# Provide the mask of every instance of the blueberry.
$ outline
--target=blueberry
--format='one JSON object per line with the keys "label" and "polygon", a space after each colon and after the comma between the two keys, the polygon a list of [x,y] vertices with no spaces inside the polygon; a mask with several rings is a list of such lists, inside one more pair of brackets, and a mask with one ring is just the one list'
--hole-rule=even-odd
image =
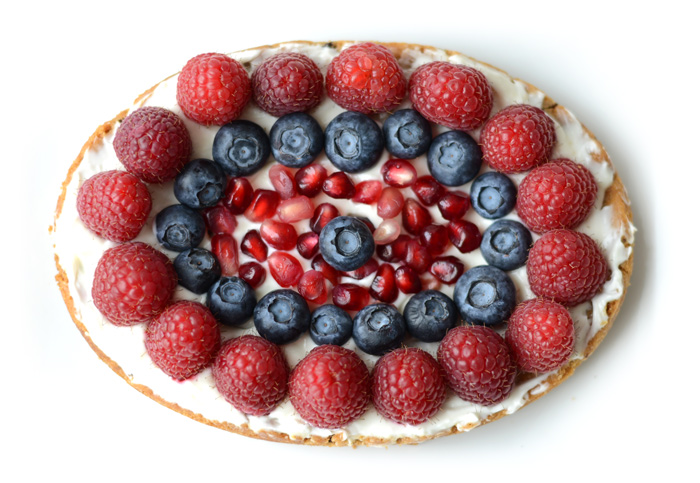
{"label": "blueberry", "polygon": [[237,277],[222,277],[209,288],[207,296],[206,303],[215,318],[221,323],[230,326],[240,326],[250,319],[256,306],[256,299],[254,290],[243,280]]}
{"label": "blueberry", "polygon": [[472,268],[464,273],[457,281],[454,292],[454,301],[465,321],[471,324],[490,326],[498,324],[508,319],[516,304],[516,292],[514,283],[505,272],[495,267],[485,265]]}
{"label": "blueberry", "polygon": [[406,323],[403,317],[395,307],[387,304],[377,303],[365,307],[358,312],[353,321],[353,329],[352,336],[357,346],[366,353],[373,355],[382,355],[400,346],[406,332]]}
{"label": "blueberry", "polygon": [[367,225],[357,218],[348,216],[341,216],[333,219],[321,230],[319,241],[320,251],[325,261],[338,270],[347,271],[355,270],[361,267],[372,257],[375,247],[373,237]]}
{"label": "blueberry", "polygon": [[445,186],[461,186],[472,180],[479,173],[482,163],[482,151],[476,141],[467,133],[460,131],[448,131],[434,138],[429,148],[427,157],[429,170],[433,177]]}
{"label": "blueberry", "polygon": [[270,139],[272,154],[279,163],[292,168],[301,168],[311,163],[321,152],[324,146],[324,133],[317,121],[311,116],[302,112],[297,112],[282,116],[275,122],[270,131]]}
{"label": "blueberry", "polygon": [[349,340],[352,335],[353,325],[353,321],[349,314],[342,309],[334,305],[327,304],[319,307],[311,313],[310,337],[318,345],[329,344],[338,345],[342,345]]}
{"label": "blueberry", "polygon": [[235,177],[246,176],[254,173],[266,163],[271,151],[269,140],[264,130],[255,123],[245,120],[236,120],[221,127],[215,136],[212,149],[213,158],[223,169],[227,174]]}
{"label": "blueberry", "polygon": [[471,202],[474,209],[478,214],[484,218],[491,219],[496,219],[504,216],[510,212],[516,204],[517,196],[517,190],[514,184],[507,175],[494,171],[490,171],[482,174],[476,178],[472,184],[470,194]]}
{"label": "blueberry", "polygon": [[432,137],[431,125],[424,117],[415,110],[411,109],[396,110],[383,124],[383,129],[386,147],[390,154],[397,158],[406,159],[413,159],[421,155],[426,153],[431,143]]}
{"label": "blueberry", "polygon": [[526,263],[529,251],[532,244],[532,236],[529,230],[522,224],[516,221],[504,219],[495,222],[489,226],[483,234],[480,248],[483,256],[488,264],[506,271],[513,270],[522,266]]}
{"label": "blueberry", "polygon": [[215,255],[210,251],[200,248],[195,247],[182,252],[174,259],[174,267],[178,277],[179,285],[196,294],[203,294],[221,277],[221,270],[220,265]]}
{"label": "blueberry", "polygon": [[223,195],[227,180],[225,174],[219,165],[213,161],[205,159],[195,159],[184,166],[183,170],[177,175],[174,185],[174,192],[175,196],[179,202],[191,208],[197,209],[214,206],[220,200]]}
{"label": "blueberry", "polygon": [[325,152],[331,163],[341,170],[348,173],[355,173],[365,171],[376,164],[383,152],[384,146],[384,137],[381,130],[374,120],[364,114],[351,111],[345,111],[333,119],[325,129]]}
{"label": "blueberry", "polygon": [[198,211],[181,204],[177,204],[166,207],[158,213],[155,219],[155,230],[157,239],[162,246],[169,250],[181,252],[199,245],[204,237],[206,228],[204,220],[202,216]]}
{"label": "blueberry", "polygon": [[411,335],[422,341],[429,342],[437,342],[443,339],[449,329],[455,327],[459,318],[456,305],[448,296],[441,292],[434,290],[427,290],[414,295],[408,302],[404,308],[404,316],[408,331]]}
{"label": "blueberry", "polygon": [[257,304],[254,311],[254,324],[259,334],[264,338],[276,344],[284,344],[294,341],[309,329],[311,318],[310,310],[304,298],[295,291],[288,289],[281,289],[266,294]]}

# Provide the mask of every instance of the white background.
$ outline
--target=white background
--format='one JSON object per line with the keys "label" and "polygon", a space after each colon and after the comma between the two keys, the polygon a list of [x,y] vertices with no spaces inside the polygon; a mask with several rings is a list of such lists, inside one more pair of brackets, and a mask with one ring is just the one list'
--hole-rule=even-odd
{"label": "white background", "polygon": [[[697,15],[674,1],[624,7],[614,2],[478,2],[397,2],[384,6],[379,1],[301,2],[195,2],[24,2],[22,6],[4,7],[0,22],[0,121],[2,181],[2,223],[0,341],[0,481],[235,481],[269,479],[292,481],[444,481],[448,478],[464,481],[576,481],[647,476],[672,481],[692,479],[698,452],[698,312],[696,291],[699,252],[697,239],[699,96]],[[53,280],[55,272],[48,230],[64,173],[94,128],[128,106],[136,95],[180,68],[192,56],[207,51],[232,51],[274,42],[299,39],[318,40],[348,39],[416,42],[456,50],[499,67],[539,87],[575,113],[604,143],[630,193],[637,229],[633,280],[621,313],[605,342],[574,376],[544,398],[513,415],[475,431],[412,447],[340,449],[291,446],[253,440],[202,425],[163,407],[128,386],[94,355],[71,321]]]}

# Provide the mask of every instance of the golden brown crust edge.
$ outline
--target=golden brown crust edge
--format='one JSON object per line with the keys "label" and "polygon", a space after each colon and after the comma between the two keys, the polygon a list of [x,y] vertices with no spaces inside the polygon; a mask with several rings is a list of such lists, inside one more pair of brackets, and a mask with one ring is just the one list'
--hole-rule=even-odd
{"label": "golden brown crust edge", "polygon": [[[313,436],[302,439],[291,438],[286,434],[272,431],[256,432],[249,429],[246,425],[238,426],[230,423],[212,420],[164,399],[153,392],[149,387],[133,382],[116,362],[111,359],[92,341],[86,328],[78,317],[68,284],[68,279],[57,254],[54,254],[55,262],[58,273],[55,278],[72,319],[82,335],[93,350],[112,370],[134,388],[162,405],[202,423],[228,431],[250,437],[278,442],[326,446],[414,444],[444,436],[464,432],[478,425],[474,425],[460,429],[455,426],[445,431],[429,436],[422,437],[390,439],[370,437],[360,437],[351,441],[345,440],[341,433],[328,437]],[[572,360],[555,373],[549,376],[541,385],[546,385],[546,389],[536,394],[531,389],[525,397],[525,406],[546,394],[570,376],[581,363],[593,353],[607,334],[619,312],[629,285],[633,266],[633,254],[619,266],[623,277],[623,293],[620,298],[609,303],[606,308],[609,320],[588,343],[581,359]],[[113,119],[101,125],[89,138],[72,164],[62,185],[56,208],[53,225],[48,228],[50,232],[55,231],[57,221],[62,211],[68,185],[87,151],[113,129],[126,117],[128,110],[124,110]],[[623,183],[615,170],[613,182],[606,192],[604,198],[604,206],[612,206],[615,221],[619,227],[631,225],[633,219],[629,200]],[[388,47],[397,58],[407,49],[423,51],[441,50],[450,55],[464,55],[457,52],[418,44],[377,42]],[[570,116],[569,112],[546,96],[543,105],[544,109],[557,120],[566,121]],[[339,49],[352,41],[319,42],[305,41],[293,41],[247,49],[251,50],[273,48],[285,44],[330,45]],[[586,132],[600,149],[597,161],[607,163],[614,168],[605,149],[590,131],[584,126]],[[497,420],[506,415],[505,409],[483,420],[478,426]],[[150,96],[157,84],[136,98],[135,103],[142,102]],[[630,232],[623,240],[626,246],[633,247],[632,236]],[[521,81],[531,90],[539,90],[527,82]],[[503,72],[499,69],[483,62],[477,62]]]}

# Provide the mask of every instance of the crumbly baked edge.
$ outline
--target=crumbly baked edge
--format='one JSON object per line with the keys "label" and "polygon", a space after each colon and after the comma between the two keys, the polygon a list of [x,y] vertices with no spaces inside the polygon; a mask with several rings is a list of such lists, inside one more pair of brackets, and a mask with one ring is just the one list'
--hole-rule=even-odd
{"label": "crumbly baked edge", "polygon": [[[153,392],[149,387],[133,382],[116,362],[101,350],[92,340],[85,326],[77,316],[73,299],[70,293],[67,274],[61,265],[58,255],[53,254],[57,270],[55,278],[73,322],[95,353],[117,374],[138,391],[166,407],[202,423],[228,431],[250,437],[277,442],[323,446],[386,446],[392,444],[415,444],[432,439],[463,432],[507,416],[506,410],[495,413],[478,423],[459,428],[455,425],[448,430],[422,437],[401,437],[392,439],[363,436],[347,440],[341,432],[327,437],[315,436],[296,439],[284,433],[269,431],[253,431],[246,425],[234,425],[230,423],[208,419],[199,414],[166,400]],[[610,330],[623,302],[630,282],[633,265],[633,250],[630,255],[619,267],[623,277],[623,293],[619,298],[607,304],[608,321],[588,343],[581,358],[572,360],[526,394],[524,403],[519,410],[546,394],[573,374],[576,368],[593,353]],[[612,206],[615,222],[620,226],[631,226],[633,218],[629,200],[626,190],[605,149],[589,129],[583,126],[585,131],[600,150],[600,154],[594,157],[598,161],[610,165],[614,172],[613,182],[605,193],[603,206]],[[113,129],[125,118],[129,110],[125,109],[109,121],[99,126],[87,141],[70,167],[62,185],[55,212],[53,225],[49,226],[49,233],[54,232],[64,204],[67,187],[87,151]],[[407,49],[423,51],[442,50],[449,55],[464,55],[459,52],[416,44],[375,42],[388,47],[397,58]],[[570,112],[545,95],[542,108],[558,121],[570,118]],[[353,41],[315,42],[307,41],[294,41],[256,47],[247,50],[274,48],[284,44],[302,44],[331,45],[339,49]],[[142,102],[149,97],[158,83],[136,98],[134,104]],[[626,247],[633,248],[632,233],[625,233],[622,240]],[[541,91],[527,82],[517,79],[532,91]],[[470,59],[502,72],[502,70],[483,62]],[[533,375],[523,374],[520,378],[529,378]]]}

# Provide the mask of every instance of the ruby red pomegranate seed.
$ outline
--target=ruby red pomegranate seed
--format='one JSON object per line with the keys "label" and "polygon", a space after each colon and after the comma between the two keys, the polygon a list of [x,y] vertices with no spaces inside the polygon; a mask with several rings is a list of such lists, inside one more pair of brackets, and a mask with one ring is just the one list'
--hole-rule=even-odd
{"label": "ruby red pomegranate seed", "polygon": [[232,234],[237,226],[236,216],[225,206],[221,205],[217,205],[204,210],[204,217],[206,225],[210,235],[223,234]]}
{"label": "ruby red pomegranate seed", "polygon": [[395,277],[395,271],[392,265],[388,264],[382,264],[378,269],[376,274],[371,284],[369,291],[371,296],[380,301],[386,303],[392,303],[398,298],[398,289]]}
{"label": "ruby red pomegranate seed", "polygon": [[473,223],[462,219],[451,221],[448,225],[448,236],[453,245],[458,248],[460,252],[467,253],[479,248],[481,242],[482,236],[477,226]]}
{"label": "ruby red pomegranate seed", "polygon": [[382,182],[375,180],[366,180],[368,181],[363,181],[355,185],[355,195],[352,197],[352,201],[365,204],[376,204],[381,195],[383,187]]}
{"label": "ruby red pomegranate seed", "polygon": [[310,227],[312,231],[319,234],[325,225],[333,219],[339,216],[339,211],[335,206],[329,203],[321,203],[316,208],[310,220]]}
{"label": "ruby red pomegranate seed", "polygon": [[436,278],[442,282],[449,284],[455,283],[464,271],[464,264],[457,258],[453,256],[445,256],[443,257],[439,257],[434,260],[430,267],[430,273]]}
{"label": "ruby red pomegranate seed", "polygon": [[425,227],[421,232],[419,238],[421,245],[425,246],[432,255],[440,255],[448,248],[449,242],[448,231],[445,226],[432,224]]}
{"label": "ruby red pomegranate seed", "polygon": [[305,219],[309,219],[313,216],[314,210],[314,204],[307,196],[301,195],[282,201],[278,207],[278,216],[281,221],[289,223],[294,223]]}
{"label": "ruby red pomegranate seed", "polygon": [[401,231],[400,224],[394,219],[388,219],[382,221],[373,233],[375,244],[380,245],[384,245],[394,242],[399,236]]}
{"label": "ruby red pomegranate seed", "polygon": [[280,222],[269,219],[264,221],[260,227],[260,234],[262,238],[267,244],[273,248],[283,250],[290,250],[296,247],[296,243],[298,235],[294,226],[288,223]]}
{"label": "ruby red pomegranate seed", "polygon": [[241,265],[238,272],[238,276],[250,285],[254,289],[260,286],[266,280],[266,271],[261,265],[256,262],[248,262]]}
{"label": "ruby red pomegranate seed", "polygon": [[211,239],[211,248],[212,252],[217,258],[221,267],[222,276],[232,276],[237,273],[239,264],[238,249],[236,241],[231,234],[216,234]]}
{"label": "ruby red pomegranate seed", "polygon": [[319,304],[324,304],[327,300],[328,294],[326,284],[326,280],[320,272],[315,270],[309,270],[302,275],[298,284],[298,293],[308,301]]}
{"label": "ruby red pomegranate seed", "polygon": [[246,178],[231,178],[228,182],[222,200],[223,204],[229,208],[235,215],[243,214],[252,201],[254,193],[252,186]]}
{"label": "ruby red pomegranate seed", "polygon": [[312,269],[316,270],[322,273],[325,278],[333,285],[337,284],[340,274],[338,270],[337,270],[325,261],[325,260],[320,253],[313,258],[311,263]]}
{"label": "ruby red pomegranate seed", "polygon": [[415,200],[409,197],[405,202],[402,212],[402,222],[405,229],[410,233],[417,236],[425,227],[432,223],[432,217],[427,209]]}
{"label": "ruby red pomegranate seed", "polygon": [[256,230],[249,230],[244,236],[241,242],[241,251],[245,254],[261,262],[265,261],[267,259],[268,251],[268,247],[262,239],[259,232]]}
{"label": "ruby red pomegranate seed", "polygon": [[334,286],[332,293],[333,304],[347,311],[357,311],[368,305],[370,297],[369,291],[365,288],[354,284],[345,283]]}
{"label": "ruby red pomegranate seed", "polygon": [[361,280],[368,276],[377,271],[379,264],[376,259],[370,258],[364,265],[357,269],[353,271],[346,272],[342,272],[344,276],[347,276],[357,280]]}
{"label": "ruby red pomegranate seed", "polygon": [[323,182],[322,189],[324,193],[333,198],[340,199],[347,199],[352,198],[355,194],[355,185],[345,172],[336,172],[332,174]]}
{"label": "ruby red pomegranate seed", "polygon": [[424,290],[441,290],[442,284],[440,280],[439,280],[428,271],[420,276],[421,283]]}
{"label": "ruby red pomegranate seed", "polygon": [[386,184],[390,186],[401,188],[409,187],[414,184],[417,178],[416,168],[408,161],[403,159],[390,159],[381,167],[381,174]]}
{"label": "ruby red pomegranate seed", "polygon": [[296,195],[295,180],[290,170],[282,164],[275,164],[269,169],[268,174],[269,178],[275,190],[280,196],[282,200],[290,199]]}
{"label": "ruby red pomegranate seed", "polygon": [[310,164],[298,170],[294,176],[298,193],[313,198],[321,192],[323,184],[327,177],[327,172],[325,168],[318,164]]}
{"label": "ruby red pomegranate seed", "polygon": [[382,260],[388,262],[398,262],[403,260],[406,256],[408,243],[411,239],[408,235],[400,234],[395,241],[385,245],[378,245],[376,249],[377,256]]}
{"label": "ruby red pomegranate seed", "polygon": [[404,205],[404,198],[400,190],[394,187],[385,187],[383,190],[377,204],[377,212],[378,216],[384,219],[392,218],[398,215],[401,211]]}
{"label": "ruby red pomegranate seed", "polygon": [[400,291],[406,294],[417,293],[422,290],[422,284],[419,275],[410,267],[403,265],[396,269],[395,274],[396,285]]}
{"label": "ruby red pomegranate seed", "polygon": [[303,269],[299,261],[294,257],[288,253],[276,251],[271,254],[268,258],[268,265],[270,273],[274,279],[280,286],[285,288],[297,285],[303,274]]}
{"label": "ruby red pomegranate seed", "polygon": [[471,206],[471,204],[469,196],[463,193],[455,192],[447,192],[438,202],[438,207],[443,217],[447,220],[453,220],[461,218],[464,216]]}
{"label": "ruby red pomegranate seed", "polygon": [[418,178],[411,188],[419,200],[426,206],[432,206],[436,204],[441,197],[445,194],[446,190],[444,186],[442,185],[430,175],[426,175]]}
{"label": "ruby red pomegranate seed", "polygon": [[306,259],[310,259],[318,252],[319,248],[319,234],[312,232],[307,232],[300,235],[297,240],[297,250],[302,257]]}
{"label": "ruby red pomegranate seed", "polygon": [[421,245],[418,240],[412,239],[407,244],[406,254],[404,260],[406,264],[419,274],[426,272],[429,269],[432,262],[432,257],[428,251],[427,248]]}
{"label": "ruby red pomegranate seed", "polygon": [[244,213],[245,217],[254,222],[261,222],[275,215],[280,201],[280,195],[275,191],[262,189],[258,189],[254,192],[252,201]]}

